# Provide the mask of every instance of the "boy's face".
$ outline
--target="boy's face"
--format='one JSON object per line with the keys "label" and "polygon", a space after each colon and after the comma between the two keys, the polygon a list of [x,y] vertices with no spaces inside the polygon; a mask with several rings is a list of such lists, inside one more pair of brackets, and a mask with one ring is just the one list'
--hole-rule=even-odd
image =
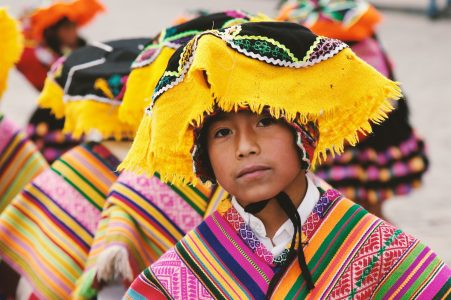
{"label": "boy's face", "polygon": [[305,171],[301,170],[299,157],[292,132],[285,123],[276,120],[267,114],[258,115],[247,111],[241,111],[236,113],[222,113],[215,117],[206,132],[208,155],[217,181],[231,194],[236,197],[242,206],[272,198],[282,191],[288,192],[292,186],[300,185],[301,180],[305,180]]}

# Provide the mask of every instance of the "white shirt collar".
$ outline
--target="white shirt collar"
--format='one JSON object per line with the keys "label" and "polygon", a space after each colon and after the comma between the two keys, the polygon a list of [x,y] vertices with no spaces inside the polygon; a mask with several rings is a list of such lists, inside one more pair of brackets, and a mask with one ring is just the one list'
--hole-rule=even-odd
{"label": "white shirt collar", "polygon": [[[278,256],[286,247],[289,242],[291,242],[294,232],[294,228],[292,222],[288,219],[276,232],[272,240],[266,236],[266,230],[264,224],[260,219],[249,213],[245,212],[243,207],[238,203],[234,196],[231,201],[233,206],[241,216],[245,222],[252,230],[267,249],[272,252],[273,256]],[[301,218],[301,222],[303,225],[314,208],[320,197],[319,191],[309,176],[306,176],[307,180],[307,190],[304,198],[298,208],[298,212]]]}

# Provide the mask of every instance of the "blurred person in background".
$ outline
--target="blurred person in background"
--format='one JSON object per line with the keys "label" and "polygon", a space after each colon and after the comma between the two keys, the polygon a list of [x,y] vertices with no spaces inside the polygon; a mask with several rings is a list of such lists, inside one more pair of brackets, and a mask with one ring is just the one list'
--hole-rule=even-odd
{"label": "blurred person in background", "polygon": [[[110,187],[118,177],[117,167],[130,146],[134,131],[132,127],[118,120],[117,111],[125,90],[125,83],[130,71],[130,65],[150,39],[145,38],[121,40],[93,44],[74,50],[69,56],[61,57],[51,68],[39,98],[39,106],[49,108],[58,118],[65,117],[64,130],[76,137],[85,135],[86,141],[66,152],[51,164],[51,167],[38,175],[13,199],[0,216],[0,254],[5,261],[21,278],[17,291],[20,296],[34,294],[41,299],[69,299],[78,278],[82,274]],[[88,64],[90,68],[82,68]]]}
{"label": "blurred person in background", "polygon": [[[25,48],[20,60],[17,64],[17,68],[37,91],[42,91],[47,73],[54,62],[60,57],[86,44],[86,40],[79,35],[79,28],[89,23],[99,13],[104,11],[102,4],[96,0],[74,0],[70,2],[55,1],[37,8],[29,8],[25,10],[21,17],[22,26],[25,38]],[[76,145],[80,142],[67,134],[63,134],[61,130],[64,125],[64,120],[55,118],[48,109],[37,108],[31,116],[27,129],[27,133],[36,144],[48,162],[51,163],[67,150]]]}
{"label": "blurred person in background", "polygon": [[[403,98],[393,103],[396,108],[382,124],[373,124],[374,132],[370,135],[366,136],[359,134],[360,140],[356,147],[346,146],[344,153],[334,157],[329,156],[327,160],[315,170],[316,174],[349,198],[357,202],[370,212],[383,218],[382,207],[383,201],[399,195],[408,195],[413,189],[421,186],[423,176],[426,172],[429,164],[424,141],[415,132],[409,121],[409,112],[407,104],[407,98]],[[302,24],[317,34],[342,40],[349,45],[357,55],[390,79],[395,80],[393,66],[376,33],[376,26],[381,20],[381,15],[375,8],[366,1],[358,0],[293,0],[284,4],[279,13],[278,19]]]}

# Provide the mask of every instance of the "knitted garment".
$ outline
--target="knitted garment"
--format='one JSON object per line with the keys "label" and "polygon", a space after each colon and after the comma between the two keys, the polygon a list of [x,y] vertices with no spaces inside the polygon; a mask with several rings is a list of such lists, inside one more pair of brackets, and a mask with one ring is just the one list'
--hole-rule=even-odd
{"label": "knitted garment", "polygon": [[265,22],[252,22],[217,30],[211,30],[200,34],[174,53],[153,95],[154,99],[142,121],[130,152],[119,168],[161,174],[162,180],[196,182],[197,178],[193,168],[192,154],[195,149],[193,134],[194,128],[200,128],[204,118],[214,112],[216,108],[226,112],[235,111],[242,107],[248,107],[252,112],[261,113],[264,108],[275,118],[283,118],[289,122],[301,124],[317,123],[319,138],[311,161],[313,165],[322,161],[328,152],[337,154],[342,153],[345,141],[353,146],[358,140],[358,132],[371,133],[371,123],[380,123],[393,108],[390,101],[401,96],[398,85],[382,75],[359,58],[343,43],[337,40],[317,36],[303,26],[291,23]]}
{"label": "knitted garment", "polygon": [[78,281],[75,296],[79,298],[92,298],[97,292],[98,282],[111,282],[115,280],[122,279],[128,287],[132,280],[144,269],[159,258],[161,254],[167,251],[187,233],[201,223],[210,200],[211,188],[201,185],[195,187],[186,185],[169,185],[161,182],[157,176],[150,177],[124,172],[112,186],[93,242],[84,274]]}
{"label": "knitted garment", "polygon": [[95,143],[87,143],[74,148],[52,164],[50,168],[40,174],[20,193],[13,200],[0,216],[0,251],[3,260],[9,264],[14,270],[29,281],[39,298],[48,299],[68,299],[75,288],[76,281],[82,274],[107,195],[108,190],[117,177],[116,169],[119,161],[102,145]]}
{"label": "knitted garment", "polygon": [[[436,255],[433,251],[414,238],[382,220],[366,212],[362,207],[343,197],[336,190],[321,191],[321,196],[302,228],[302,235],[307,241],[304,250],[309,269],[315,282],[315,288],[309,292],[306,286],[297,261],[292,263],[274,291],[271,299],[383,299],[391,297],[407,299],[444,299],[451,294],[451,271]],[[191,232],[136,278],[126,294],[125,299],[264,299],[268,285],[284,258],[284,253],[279,257],[274,257],[262,244],[229,202],[223,202],[217,211]]]}
{"label": "knitted garment", "polygon": [[34,178],[40,173],[45,170],[48,166],[45,160],[39,152],[34,144],[27,139],[25,134],[21,131],[19,127],[10,120],[0,114],[0,213],[4,210],[15,196]]}

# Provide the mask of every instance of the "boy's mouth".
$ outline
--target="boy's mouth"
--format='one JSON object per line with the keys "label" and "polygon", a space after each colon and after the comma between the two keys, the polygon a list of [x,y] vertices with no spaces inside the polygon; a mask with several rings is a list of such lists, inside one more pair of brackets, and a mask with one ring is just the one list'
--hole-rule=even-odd
{"label": "boy's mouth", "polygon": [[259,177],[265,173],[270,170],[270,167],[262,165],[251,165],[243,168],[238,172],[237,179],[251,179]]}

